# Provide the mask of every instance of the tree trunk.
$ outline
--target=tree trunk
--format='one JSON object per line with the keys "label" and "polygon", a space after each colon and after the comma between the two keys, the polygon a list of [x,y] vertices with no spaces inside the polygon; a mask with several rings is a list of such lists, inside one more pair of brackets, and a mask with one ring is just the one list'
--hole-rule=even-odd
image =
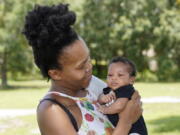
{"label": "tree trunk", "polygon": [[100,77],[99,67],[97,59],[95,59],[95,63],[93,67],[93,72],[95,76]]}
{"label": "tree trunk", "polygon": [[8,86],[7,79],[7,55],[6,50],[3,54],[2,59],[1,72],[1,86],[2,88],[6,88]]}
{"label": "tree trunk", "polygon": [[[106,71],[103,65],[101,65],[96,59],[95,68],[96,72],[96,76],[102,78],[106,78],[106,75],[105,71]],[[104,73],[105,73],[105,74],[104,75]]]}

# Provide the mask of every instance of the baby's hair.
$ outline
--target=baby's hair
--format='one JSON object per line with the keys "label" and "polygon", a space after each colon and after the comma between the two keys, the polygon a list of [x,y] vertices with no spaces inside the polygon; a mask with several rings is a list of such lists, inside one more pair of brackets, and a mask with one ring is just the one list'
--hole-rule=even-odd
{"label": "baby's hair", "polygon": [[74,24],[76,20],[76,16],[74,12],[68,10],[68,4],[58,4],[60,5],[44,6],[36,5],[34,9],[28,13],[25,19],[25,23],[23,33],[28,41],[33,50],[35,63],[39,68],[40,69],[43,76],[48,78],[49,80],[50,76],[48,74],[48,70],[51,69],[62,69],[61,61],[59,64],[58,59],[62,54],[63,49],[68,46],[72,44],[75,40],[78,40],[78,36],[71,26],[72,25]]}
{"label": "baby's hair", "polygon": [[110,62],[109,61],[109,66],[113,63],[118,63],[119,62],[124,64],[128,66],[128,70],[130,74],[130,76],[134,76],[135,78],[136,74],[136,71],[137,73],[136,68],[136,67],[134,63],[130,60],[124,57],[118,56],[113,58],[112,58]]}

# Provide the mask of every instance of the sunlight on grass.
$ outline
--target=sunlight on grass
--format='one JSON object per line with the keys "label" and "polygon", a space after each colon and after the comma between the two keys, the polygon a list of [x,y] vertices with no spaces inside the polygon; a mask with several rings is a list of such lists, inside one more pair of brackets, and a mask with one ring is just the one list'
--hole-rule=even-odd
{"label": "sunlight on grass", "polygon": [[135,87],[140,93],[142,97],[148,97],[157,96],[155,97],[160,96],[171,96],[180,98],[180,83],[135,83]]}
{"label": "sunlight on grass", "polygon": [[13,118],[5,119],[0,119],[0,125],[4,125],[2,126],[0,126],[0,135],[33,135],[37,134],[35,135],[40,135],[39,133],[38,126],[37,124],[35,115],[29,115],[31,116],[26,116]]}
{"label": "sunlight on grass", "polygon": [[[31,81],[11,81],[10,84],[12,87],[12,88],[5,90],[0,90],[1,99],[0,102],[0,108],[35,108],[39,101],[48,90],[49,82],[48,82],[45,80],[35,80]],[[135,83],[135,87],[140,93],[143,98],[151,97],[156,96],[171,96],[180,98],[180,83]]]}
{"label": "sunlight on grass", "polygon": [[150,135],[179,135],[180,133],[180,103],[165,103],[161,104],[145,104],[143,108],[144,108],[144,117],[147,124],[147,125],[149,132]]}
{"label": "sunlight on grass", "polygon": [[34,81],[26,81],[10,82],[12,88],[5,90],[0,90],[1,99],[0,102],[0,108],[36,108],[37,105],[39,101],[48,90],[49,83],[48,83],[44,80],[38,80]]}
{"label": "sunlight on grass", "polygon": [[[180,124],[180,107],[180,103],[176,104],[171,104],[165,103],[167,104],[145,104],[144,107],[144,114],[143,114],[148,127],[149,135],[179,135],[180,133],[180,128],[179,130]],[[26,116],[13,118],[5,119],[0,119],[0,125],[2,125],[4,126],[4,129],[1,128],[1,126],[0,127],[0,135],[28,135],[40,135],[38,131],[38,126],[36,122],[36,116],[34,115],[29,115],[31,116]]]}

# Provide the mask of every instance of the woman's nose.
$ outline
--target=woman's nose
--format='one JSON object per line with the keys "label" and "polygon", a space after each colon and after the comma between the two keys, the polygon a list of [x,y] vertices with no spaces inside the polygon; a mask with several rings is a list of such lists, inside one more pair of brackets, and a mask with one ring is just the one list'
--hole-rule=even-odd
{"label": "woman's nose", "polygon": [[86,69],[86,72],[88,72],[92,71],[92,67],[93,67],[91,62],[92,61],[88,62]]}

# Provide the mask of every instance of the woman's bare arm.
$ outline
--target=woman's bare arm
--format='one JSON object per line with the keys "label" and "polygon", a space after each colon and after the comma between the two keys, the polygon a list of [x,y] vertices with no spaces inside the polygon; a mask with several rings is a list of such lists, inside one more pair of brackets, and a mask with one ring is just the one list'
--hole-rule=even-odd
{"label": "woman's bare arm", "polygon": [[135,91],[130,101],[129,100],[126,106],[122,112],[118,114],[122,117],[119,120],[119,121],[112,135],[128,135],[129,132],[133,123],[137,121],[138,119],[142,114],[142,102],[140,100],[140,96],[137,91]]}
{"label": "woman's bare arm", "polygon": [[37,119],[39,127],[40,130],[42,135],[77,135],[77,133],[72,125],[70,120],[66,113],[65,113],[63,109],[62,109],[57,105],[50,103],[41,103],[37,110]]}

